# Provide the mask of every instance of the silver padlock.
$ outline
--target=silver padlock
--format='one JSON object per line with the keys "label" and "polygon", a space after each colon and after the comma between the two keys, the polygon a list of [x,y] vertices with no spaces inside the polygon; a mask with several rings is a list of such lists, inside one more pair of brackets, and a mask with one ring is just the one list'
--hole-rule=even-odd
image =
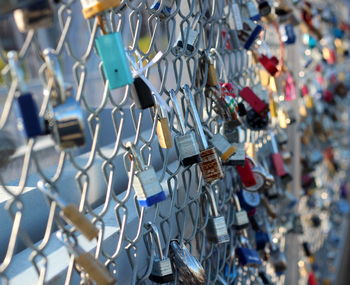
{"label": "silver padlock", "polygon": [[207,239],[211,242],[213,242],[219,244],[226,243],[230,241],[230,239],[226,223],[224,216],[220,215],[220,214],[217,207],[217,202],[212,187],[209,186],[206,195],[210,205],[211,215],[211,216],[208,221],[208,223],[206,229]]}
{"label": "silver padlock", "polygon": [[247,228],[249,225],[249,219],[246,211],[244,210],[242,210],[238,196],[235,194],[234,193],[232,200],[236,208],[236,211],[234,216],[234,220],[233,227],[237,230],[241,230]]}
{"label": "silver padlock", "polygon": [[155,171],[153,167],[145,165],[144,161],[133,143],[129,142],[126,145],[130,155],[129,154],[130,159],[135,162],[135,171],[133,181],[133,187],[135,191],[139,205],[146,207],[150,207],[155,204],[160,202],[166,200],[166,195],[162,188]]}
{"label": "silver padlock", "polygon": [[51,49],[45,49],[43,53],[47,68],[48,76],[54,81],[54,87],[51,92],[50,97],[53,108],[49,107],[46,116],[49,130],[52,134],[54,139],[61,149],[65,149],[82,146],[85,144],[84,115],[79,103],[74,99],[73,95],[72,88],[64,83],[63,74],[60,68],[56,53]]}
{"label": "silver padlock", "polygon": [[206,284],[206,276],[205,271],[203,267],[199,261],[191,254],[185,245],[181,244],[176,240],[172,240],[170,243],[170,256],[177,271],[179,278],[182,283],[180,284],[188,285]]}
{"label": "silver padlock", "polygon": [[169,94],[172,101],[175,113],[177,116],[181,132],[181,135],[176,136],[174,140],[175,140],[176,149],[178,154],[179,160],[182,165],[186,167],[200,162],[200,152],[199,147],[195,133],[191,130],[187,131],[185,123],[180,106],[179,104],[174,90],[170,90]]}
{"label": "silver padlock", "polygon": [[224,134],[227,139],[229,143],[231,143],[234,148],[235,146],[235,152],[228,160],[223,162],[224,165],[243,166],[245,163],[245,159],[246,155],[245,146],[243,142],[240,142],[239,135],[239,130],[237,126],[233,126],[230,124],[225,122],[224,125]]}
{"label": "silver padlock", "polygon": [[15,153],[16,149],[15,143],[13,140],[6,131],[2,130],[0,130],[0,168],[6,166],[9,161],[11,156]]}
{"label": "silver padlock", "polygon": [[[183,31],[183,33],[180,33],[173,48],[173,52],[177,55],[181,54],[183,51],[185,55],[190,56],[193,52],[195,49],[196,44],[198,40],[198,37],[199,33],[195,30],[190,27],[186,27]],[[184,42],[185,39],[185,44]]]}
{"label": "silver padlock", "polygon": [[256,192],[262,189],[265,185],[266,177],[265,178],[266,173],[263,168],[256,163],[252,158],[247,156],[248,159],[252,165],[252,171],[256,182],[257,183],[253,185],[248,187],[249,186],[245,186],[244,189],[251,192]]}
{"label": "silver padlock", "polygon": [[145,228],[151,231],[151,236],[154,243],[157,248],[158,252],[159,255],[155,257],[153,262],[152,271],[149,277],[150,280],[154,282],[162,284],[165,283],[173,282],[174,280],[174,274],[171,261],[169,257],[164,257],[159,233],[158,229],[153,223],[149,222],[145,225]]}
{"label": "silver padlock", "polygon": [[217,151],[222,161],[227,161],[229,158],[233,156],[236,151],[236,149],[233,145],[228,142],[224,136],[219,133],[215,134],[211,134],[211,137],[209,138],[209,142]]}

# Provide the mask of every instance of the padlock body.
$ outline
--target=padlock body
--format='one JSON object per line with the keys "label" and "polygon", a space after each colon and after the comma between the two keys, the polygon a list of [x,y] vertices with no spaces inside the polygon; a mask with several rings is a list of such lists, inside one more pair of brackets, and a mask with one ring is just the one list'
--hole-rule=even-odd
{"label": "padlock body", "polygon": [[244,21],[243,19],[243,29],[238,33],[238,37],[243,45],[244,49],[249,50],[253,45],[255,41],[263,30],[263,26],[254,23],[254,22],[249,19],[245,19]]}
{"label": "padlock body", "polygon": [[249,219],[246,211],[242,210],[236,212],[234,218],[235,218],[234,223],[234,228],[238,230],[240,230],[248,227],[249,225]]}
{"label": "padlock body", "polygon": [[184,135],[180,135],[176,137],[175,138],[175,142],[176,148],[179,158],[181,164],[185,167],[195,164],[200,162],[200,152],[195,133],[192,131]]}
{"label": "padlock body", "polygon": [[35,3],[31,4],[24,8],[15,10],[13,15],[17,26],[20,32],[27,32],[32,29],[44,28],[52,25],[53,21],[53,10],[48,0],[42,0]]}
{"label": "padlock body", "polygon": [[225,220],[223,216],[220,216],[216,217],[210,217],[206,228],[207,238],[210,242],[213,242],[219,244],[226,243],[230,241],[230,238],[228,233],[227,226]]}
{"label": "padlock body", "polygon": [[158,118],[157,123],[157,128],[156,130],[158,138],[159,143],[161,147],[162,148],[167,149],[171,148],[173,144],[172,141],[172,137],[169,125],[169,122],[167,118],[165,117],[161,118]]}
{"label": "padlock body", "polygon": [[[187,42],[184,44],[184,40],[182,38],[182,34],[180,33],[176,42],[173,49],[176,54],[180,53],[186,47],[185,54],[189,55],[194,51],[196,43],[198,39],[198,32],[190,28],[185,28],[183,32],[183,36],[186,38],[187,35]],[[187,32],[188,33],[188,37],[187,34]]]}
{"label": "padlock body", "polygon": [[53,135],[55,140],[62,149],[66,149],[74,147],[79,147],[85,145],[84,122],[84,116],[81,108],[78,102],[72,97],[68,97],[66,101],[62,104],[54,108],[54,114]]}
{"label": "padlock body", "polygon": [[269,237],[267,233],[262,231],[257,231],[255,235],[255,239],[256,249],[259,250],[263,250],[269,242],[270,242]]}
{"label": "padlock body", "polygon": [[236,166],[236,170],[241,180],[241,181],[245,187],[250,187],[256,185],[257,182],[256,181],[254,175],[252,171],[252,167],[248,158],[245,158],[245,161],[243,166]]}
{"label": "padlock body", "polygon": [[262,262],[260,258],[258,253],[255,250],[243,247],[237,247],[236,250],[236,254],[238,258],[240,265],[245,266],[258,266],[262,264]]}
{"label": "padlock body", "polygon": [[171,260],[168,258],[161,259],[157,258],[156,257],[153,263],[152,271],[149,277],[150,280],[154,282],[162,284],[165,283],[173,282],[174,280],[174,275],[172,267]]}
{"label": "padlock body", "polygon": [[131,94],[135,103],[137,107],[138,108],[143,110],[151,107],[155,106],[155,102],[154,97],[150,89],[141,77],[135,77],[133,85],[131,85],[132,90]]}
{"label": "padlock body", "polygon": [[133,183],[133,187],[136,193],[138,201],[141,206],[149,207],[159,202],[166,200],[166,195],[162,188],[158,179],[155,171],[153,167],[148,167],[147,169],[140,171],[136,172],[134,178]]}
{"label": "padlock body", "polygon": [[211,183],[224,177],[224,174],[222,168],[221,163],[217,154],[214,148],[210,148],[200,152],[200,154],[201,160],[199,164],[203,177],[204,181],[207,183]]}
{"label": "padlock body", "polygon": [[115,89],[133,83],[133,78],[128,64],[121,35],[122,34],[118,32],[108,34],[97,37],[95,41],[97,49],[103,63],[103,69],[105,76],[109,83],[109,89]]}
{"label": "padlock body", "polygon": [[214,134],[212,138],[210,138],[210,142],[215,148],[223,161],[225,161],[229,159],[235,152],[236,151],[235,147],[231,144],[220,134]]}
{"label": "padlock body", "polygon": [[24,93],[17,97],[17,102],[21,116],[20,115],[21,118],[25,133],[28,139],[33,138],[42,134],[43,132],[39,116],[39,112],[36,104],[31,93]]}
{"label": "padlock body", "polygon": [[208,65],[207,83],[206,85],[209,87],[213,87],[217,86],[219,82],[218,81],[215,66],[214,68],[214,64],[210,63]]}
{"label": "padlock body", "polygon": [[277,176],[282,177],[286,175],[287,173],[285,169],[283,159],[280,153],[273,153],[271,156],[272,161],[276,175],[279,175]]}
{"label": "padlock body", "polygon": [[249,104],[254,111],[260,114],[264,114],[267,110],[268,109],[268,105],[255,94],[251,88],[247,87],[245,87],[240,91],[240,95],[243,99],[245,101]]}
{"label": "padlock body", "polygon": [[120,5],[120,0],[81,0],[82,8],[82,12],[85,19],[88,19],[98,15],[109,9],[111,9]]}

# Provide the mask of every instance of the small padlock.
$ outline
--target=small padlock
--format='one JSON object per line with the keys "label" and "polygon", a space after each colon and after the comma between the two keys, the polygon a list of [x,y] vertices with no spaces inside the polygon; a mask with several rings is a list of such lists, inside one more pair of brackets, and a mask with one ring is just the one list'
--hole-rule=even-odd
{"label": "small padlock", "polygon": [[14,141],[5,130],[0,130],[0,168],[1,168],[7,165],[9,161],[11,156],[15,153],[16,149],[15,143]]}
{"label": "small padlock", "polygon": [[[173,8],[174,2],[176,0],[161,0],[163,1],[155,0],[151,6],[150,5],[150,10],[154,12],[160,12],[160,16],[162,17],[166,17],[170,15],[171,15],[172,11],[172,6]],[[162,4],[163,4],[163,8],[161,11],[157,11],[160,9],[161,5]]]}
{"label": "small padlock", "polygon": [[266,246],[270,243],[270,239],[269,235],[265,232],[261,230],[255,233],[255,240],[256,250],[264,250]]}
{"label": "small padlock", "polygon": [[268,16],[271,12],[271,7],[268,1],[264,0],[257,0],[258,5],[259,13],[262,17],[264,17]]}
{"label": "small padlock", "polygon": [[261,114],[261,116],[265,116],[268,109],[268,105],[255,94],[251,88],[247,87],[246,87],[241,90],[240,91],[240,97],[249,104],[252,109],[259,114]]}
{"label": "small padlock", "polygon": [[120,0],[80,0],[83,9],[82,10],[83,15],[85,19],[89,19],[95,16],[97,16],[101,14],[106,11],[119,6],[121,2]]}
{"label": "small padlock", "polygon": [[241,230],[247,228],[249,225],[249,221],[247,213],[245,210],[242,210],[238,196],[235,193],[231,199],[233,202],[235,206],[236,210],[234,217],[233,227],[237,230]]}
{"label": "small padlock", "polygon": [[[134,81],[128,62],[123,43],[121,33],[117,32],[109,33],[105,32],[102,36],[98,36],[95,40],[96,47],[101,58],[103,65],[103,69],[105,77],[108,81],[109,87],[111,90],[128,85],[133,83]],[[102,29],[103,31],[108,27],[103,25],[103,21],[101,21]]]}
{"label": "small padlock", "polygon": [[246,155],[245,146],[243,142],[240,142],[239,137],[239,130],[235,125],[233,126],[228,123],[229,122],[224,122],[224,134],[229,142],[234,146],[236,150],[233,156],[230,157],[228,161],[224,161],[223,164],[226,165],[240,166],[244,166],[245,162]]}
{"label": "small padlock", "polygon": [[[191,28],[186,27],[183,31],[183,33],[180,33],[173,48],[174,54],[179,55],[183,51],[185,55],[189,56],[192,54],[195,49],[196,44],[198,40],[199,33]],[[185,44],[182,37],[183,36],[186,41]]]}
{"label": "small padlock", "polygon": [[259,11],[256,6],[254,2],[250,0],[248,0],[245,5],[248,11],[249,17],[252,21],[259,21],[261,18],[261,14],[260,16]]}
{"label": "small padlock", "polygon": [[236,31],[240,31],[243,30],[243,26],[242,17],[239,5],[233,1],[231,8],[232,8],[232,14],[234,22],[234,28]]}
{"label": "small padlock", "polygon": [[18,53],[15,51],[11,51],[7,53],[9,67],[10,67],[11,76],[13,80],[17,80],[17,85],[16,100],[19,112],[20,112],[20,125],[22,125],[25,133],[28,139],[36,137],[43,134],[43,120],[39,116],[39,111],[36,103],[34,100],[33,95],[26,89],[28,89],[24,79],[24,74],[19,62]]}
{"label": "small padlock", "polygon": [[260,194],[256,192],[254,192],[246,191],[245,189],[241,189],[237,194],[241,204],[242,208],[246,210],[248,212],[250,212],[255,209],[260,205],[261,199]]}
{"label": "small padlock", "polygon": [[252,166],[249,159],[246,156],[245,158],[245,162],[243,166],[236,166],[236,170],[244,187],[250,187],[256,185],[257,182],[256,181],[254,175],[252,171]]}
{"label": "small padlock", "polygon": [[115,279],[104,265],[91,254],[89,252],[85,252],[76,242],[67,241],[63,241],[63,239],[59,238],[65,245],[70,253],[74,256],[74,260],[79,267],[86,273],[87,273],[89,278],[96,282],[97,285],[113,285],[117,283]]}
{"label": "small padlock", "polygon": [[195,123],[198,134],[202,143],[202,147],[205,149],[200,152],[201,161],[199,164],[202,174],[203,178],[206,183],[211,183],[224,177],[224,172],[223,172],[220,160],[214,148],[210,148],[207,141],[200,118],[197,110],[193,96],[187,83],[183,88],[184,93],[185,92],[186,96],[185,96],[193,119]]}
{"label": "small padlock", "polygon": [[292,179],[290,175],[286,170],[283,160],[283,159],[278,149],[278,146],[275,138],[275,134],[271,132],[270,133],[271,140],[272,152],[271,157],[275,172],[277,176],[281,177],[285,182],[289,182]]}
{"label": "small padlock", "polygon": [[199,146],[196,137],[195,133],[192,131],[186,131],[186,127],[185,123],[180,106],[176,97],[175,91],[171,89],[169,93],[173,104],[174,110],[177,116],[181,132],[181,135],[175,136],[175,144],[179,159],[181,164],[185,167],[195,164],[200,162],[200,155]]}
{"label": "small padlock", "polygon": [[134,82],[131,86],[131,94],[134,101],[137,107],[138,108],[143,110],[151,107],[155,106],[155,102],[154,97],[150,89],[143,79],[138,76],[134,78]]}
{"label": "small padlock", "polygon": [[281,275],[282,274],[286,271],[287,267],[287,260],[285,254],[278,248],[276,249],[272,249],[270,253],[271,262],[274,268],[277,275]]}
{"label": "small padlock", "polygon": [[146,229],[147,229],[151,231],[152,240],[157,248],[158,252],[159,255],[155,257],[153,262],[152,271],[149,277],[150,280],[157,283],[162,284],[172,282],[174,281],[174,275],[171,261],[169,257],[164,257],[162,248],[161,243],[159,232],[157,228],[153,223],[149,222],[145,225]]}
{"label": "small padlock", "polygon": [[181,244],[176,240],[171,240],[170,243],[170,249],[169,253],[175,267],[179,276],[180,281],[183,282],[180,284],[185,284],[189,285],[194,284],[205,284],[206,280],[206,276],[205,271],[203,267],[199,261],[191,254],[185,245]]}
{"label": "small padlock", "polygon": [[211,215],[209,218],[206,229],[207,239],[211,242],[213,242],[219,244],[226,243],[230,241],[230,239],[227,228],[226,222],[224,216],[220,215],[220,214],[217,207],[217,203],[215,197],[215,195],[212,188],[209,185],[206,195],[209,202],[211,211]]}
{"label": "small padlock", "polygon": [[294,44],[296,41],[296,35],[294,30],[294,26],[291,24],[282,24],[280,27],[280,32],[282,41],[286,44],[289,45]]}
{"label": "small padlock", "polygon": [[208,68],[207,81],[206,83],[207,87],[216,87],[219,83],[217,76],[217,72],[213,62],[212,64],[211,60],[210,59],[208,63]]}
{"label": "small padlock", "polygon": [[38,189],[46,196],[50,198],[51,200],[55,201],[59,208],[61,209],[60,214],[67,222],[71,224],[83,234],[90,241],[98,237],[99,231],[84,214],[81,213],[76,205],[67,203],[59,196],[57,192],[53,191],[51,187],[47,185],[42,181],[39,181],[37,184]]}
{"label": "small padlock", "polygon": [[218,134],[214,134],[209,140],[210,144],[216,149],[222,160],[223,161],[227,161],[236,151],[236,150],[235,146],[229,143],[221,134],[217,133]]}
{"label": "small padlock", "polygon": [[238,37],[241,42],[245,50],[250,50],[254,43],[257,39],[262,31],[263,31],[263,27],[261,25],[254,23],[252,20],[245,18],[243,20],[243,28],[242,30],[238,32]]}
{"label": "small padlock", "polygon": [[236,247],[235,251],[237,259],[238,259],[240,266],[256,267],[262,264],[262,262],[257,251],[253,249],[249,248],[249,243],[248,239],[244,236],[240,236],[240,246]]}
{"label": "small padlock", "polygon": [[133,179],[133,187],[135,191],[139,205],[145,207],[150,207],[155,204],[167,199],[165,192],[164,192],[153,167],[145,165],[143,159],[139,153],[136,149],[135,145],[130,142],[126,146],[130,153],[130,159],[134,161],[136,170]]}
{"label": "small padlock", "polygon": [[72,88],[64,83],[63,73],[60,68],[57,55],[53,49],[45,49],[43,52],[44,57],[47,67],[48,76],[52,78],[55,85],[51,92],[53,92],[51,104],[46,113],[47,126],[54,139],[61,149],[65,149],[82,146],[85,144],[84,121],[84,115],[79,103],[73,98]]}
{"label": "small padlock", "polygon": [[160,106],[158,106],[160,111],[160,114],[158,115],[156,132],[158,137],[159,145],[160,143],[161,148],[166,149],[172,148],[173,144],[172,136],[171,133],[167,114],[166,114]]}
{"label": "small padlock", "polygon": [[258,58],[258,60],[260,63],[271,76],[275,76],[279,70],[278,70],[277,66],[279,62],[277,58],[274,56],[270,57],[270,58],[264,55],[260,55]]}
{"label": "small padlock", "polygon": [[13,14],[15,22],[19,31],[22,32],[27,32],[32,29],[42,28],[51,26],[53,22],[53,9],[49,0],[40,0],[26,6],[20,9],[16,9]]}
{"label": "small padlock", "polygon": [[248,159],[252,167],[252,171],[254,178],[256,182],[254,185],[248,186],[244,186],[244,187],[247,191],[254,192],[258,191],[263,190],[263,188],[267,186],[266,180],[266,171],[251,158],[252,157],[247,156]]}

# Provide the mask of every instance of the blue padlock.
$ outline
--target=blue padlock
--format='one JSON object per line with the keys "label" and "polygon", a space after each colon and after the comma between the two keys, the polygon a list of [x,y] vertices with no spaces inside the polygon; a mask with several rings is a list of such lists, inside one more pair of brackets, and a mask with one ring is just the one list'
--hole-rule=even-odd
{"label": "blue padlock", "polygon": [[294,44],[296,41],[296,35],[294,30],[294,26],[291,24],[286,24],[280,26],[281,37],[283,42],[288,45]]}
{"label": "blue padlock", "polygon": [[257,250],[261,250],[265,249],[266,245],[271,242],[268,234],[266,232],[262,231],[257,231],[255,234],[255,240],[256,248]]}
{"label": "blue padlock", "polygon": [[243,29],[238,32],[238,37],[241,42],[245,50],[250,50],[255,41],[263,30],[263,27],[260,25],[255,23],[250,19],[244,19],[243,22]]}
{"label": "blue padlock", "polygon": [[257,192],[250,192],[243,189],[237,193],[241,206],[245,211],[249,212],[253,210],[257,207],[258,207],[261,201],[260,194]]}
{"label": "blue padlock", "polygon": [[237,247],[236,250],[236,254],[239,261],[239,264],[242,266],[258,266],[262,264],[262,262],[257,251],[249,248],[243,247]]}
{"label": "blue padlock", "polygon": [[132,84],[134,80],[130,69],[124,48],[121,33],[117,32],[114,32],[97,37],[95,41],[97,49],[103,63],[103,70],[106,77],[109,83],[109,87],[111,90],[128,85],[128,84]]}

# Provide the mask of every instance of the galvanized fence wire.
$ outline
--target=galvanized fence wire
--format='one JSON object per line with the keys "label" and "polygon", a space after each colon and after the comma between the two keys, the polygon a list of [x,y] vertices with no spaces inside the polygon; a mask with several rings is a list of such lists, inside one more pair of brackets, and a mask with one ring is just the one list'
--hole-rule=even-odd
{"label": "galvanized fence wire", "polygon": [[[5,285],[8,281],[7,271],[16,253],[16,243],[20,241],[31,250],[30,261],[37,272],[38,284],[46,280],[48,268],[55,265],[47,257],[46,249],[58,227],[67,239],[77,242],[75,228],[67,226],[57,213],[57,203],[51,200],[45,230],[40,241],[32,239],[28,233],[21,228],[24,208],[30,208],[22,198],[30,175],[36,173],[56,191],[60,192],[57,182],[64,178],[68,164],[74,168],[74,182],[79,192],[79,210],[89,216],[99,230],[94,255],[104,263],[110,271],[119,275],[118,264],[127,262],[130,270],[130,284],[146,284],[151,270],[156,245],[149,240],[149,233],[143,226],[150,220],[160,227],[165,257],[167,256],[170,240],[176,238],[187,245],[205,267],[209,285],[222,277],[233,283],[232,277],[223,275],[225,265],[230,262],[230,252],[237,244],[237,236],[232,226],[234,209],[231,199],[232,195],[240,189],[240,183],[233,167],[225,166],[225,178],[215,184],[220,191],[216,191],[220,211],[225,217],[232,241],[226,245],[215,245],[207,242],[205,230],[209,216],[209,203],[203,203],[202,178],[197,167],[184,168],[177,162],[170,167],[172,161],[171,152],[158,147],[156,132],[157,119],[161,109],[139,111],[130,99],[132,90],[129,86],[110,92],[102,71],[102,64],[97,54],[94,43],[101,30],[96,19],[85,21],[80,14],[80,1],[72,0],[55,4],[58,24],[52,33],[50,45],[61,60],[64,71],[64,80],[72,84],[75,98],[86,112],[86,128],[91,141],[84,163],[77,158],[74,151],[57,151],[52,155],[55,167],[54,173],[46,171],[47,163],[34,149],[38,139],[29,139],[26,144],[16,190],[7,186],[7,178],[0,173],[1,190],[12,196],[5,207],[13,222],[5,257],[0,266],[0,276]],[[158,10],[151,12],[149,1],[136,1],[124,0],[123,4],[107,13],[106,18],[111,29],[122,33],[125,46],[131,58],[138,58],[142,63],[150,62],[156,53],[163,52],[163,57],[144,73],[155,85],[162,98],[171,105],[168,92],[172,88],[180,98],[187,126],[193,127],[181,89],[186,82],[194,94],[203,124],[214,133],[221,130],[223,121],[216,112],[212,100],[205,95],[210,91],[205,85],[206,80],[198,81],[198,72],[201,68],[199,51],[212,57],[220,79],[224,82],[237,82],[241,85],[259,86],[258,70],[250,54],[241,49],[227,49],[227,40],[223,35],[223,31],[228,31],[232,25],[232,11],[226,7],[233,1],[175,1],[174,8],[170,16],[163,18]],[[126,191],[120,190],[114,182],[129,173],[135,173],[135,166],[129,159],[124,140],[129,133],[136,134],[131,138],[140,150],[147,165],[155,163],[155,156],[160,158],[161,163],[157,166],[158,177],[168,189],[169,198],[149,214],[148,209],[139,206],[132,187],[133,175],[128,176]],[[19,57],[25,69],[31,64],[29,80],[39,79],[47,96],[40,95],[36,97],[40,107],[40,114],[45,114],[49,107],[49,98],[54,91],[54,82],[47,75],[47,67],[42,57],[42,52],[45,46],[37,31],[32,30],[23,35],[23,41],[19,51]],[[9,67],[5,66],[1,72],[8,86],[8,94],[0,117],[0,129],[5,129],[14,114],[14,101],[19,81],[11,76]],[[174,53],[172,48],[178,36],[188,37],[186,27],[191,27],[199,32],[198,42],[190,54]],[[91,205],[87,199],[94,191],[94,178],[90,171],[98,159],[102,161],[100,172],[105,184],[104,196],[98,205]],[[101,114],[108,107],[110,111],[109,133],[116,139],[107,152],[100,140],[102,125]],[[104,243],[107,234],[104,217],[109,209],[113,209],[115,215],[114,226],[116,230],[113,248],[105,248]],[[239,284],[258,284],[262,281],[257,276],[257,269],[238,268],[239,277],[235,281]],[[88,276],[76,266],[72,255],[65,279],[68,285],[75,273],[79,271],[82,283],[89,284]],[[262,144],[267,141],[267,133],[252,131],[250,137]],[[179,127],[172,111],[169,120],[174,133],[179,133]],[[127,224],[130,213],[137,213],[138,219],[136,226]],[[138,256],[138,250],[141,242],[148,248],[148,256]],[[118,155],[122,155],[124,165],[114,163]],[[1,51],[2,59],[7,63],[6,52]],[[277,221],[274,230],[278,233],[280,225]],[[127,255],[127,260],[120,258],[124,251]],[[207,68],[203,71],[206,78],[208,72]],[[267,24],[265,29],[275,29]],[[91,88],[92,80],[97,87]],[[280,242],[284,235],[282,230]]]}

